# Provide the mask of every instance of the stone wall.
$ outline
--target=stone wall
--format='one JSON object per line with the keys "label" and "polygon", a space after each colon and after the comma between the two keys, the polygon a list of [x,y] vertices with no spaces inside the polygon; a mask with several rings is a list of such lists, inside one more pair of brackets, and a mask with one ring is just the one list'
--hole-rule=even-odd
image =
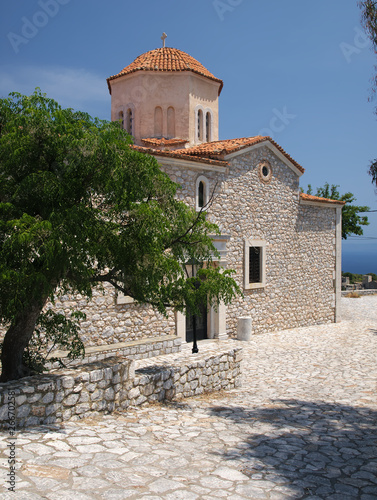
{"label": "stone wall", "polygon": [[[239,316],[248,316],[252,318],[254,334],[276,330],[334,321],[335,296],[333,280],[335,276],[335,209],[299,205],[299,176],[267,148],[263,147],[233,159],[227,177],[211,210],[211,219],[218,224],[222,231],[230,235],[228,246],[228,267],[237,270],[236,278],[244,293],[244,298],[238,297],[227,309],[227,325],[229,333],[234,337]],[[244,288],[244,240],[263,240],[266,244],[266,283],[264,287],[249,290]],[[270,183],[261,182],[257,165],[266,159],[271,164],[272,176]]]}
{"label": "stone wall", "polygon": [[[80,336],[85,346],[103,346],[111,344],[175,334],[175,313],[171,310],[166,318],[149,306],[131,303],[117,303],[117,294],[112,286],[105,283],[102,290],[94,288],[92,299],[88,299],[80,295],[67,295],[56,296],[54,304],[48,303],[47,308],[53,308],[56,312],[69,315],[72,310],[80,310],[86,314],[86,320],[81,322]],[[0,326],[0,342],[6,332]]]}
{"label": "stone wall", "polygon": [[[50,357],[54,357],[61,358],[65,365],[70,368],[85,364],[104,360],[110,357],[118,356],[123,356],[129,359],[137,360],[170,354],[180,352],[182,344],[182,339],[172,335],[170,336],[152,337],[142,340],[119,343],[111,344],[107,346],[94,346],[85,348],[85,358],[67,359],[68,352],[60,351],[54,351]],[[47,369],[59,369],[61,365],[57,362],[52,363],[47,363]]]}
{"label": "stone wall", "polygon": [[[219,226],[222,234],[230,236],[227,246],[227,267],[236,270],[235,278],[243,291],[244,297],[237,297],[227,309],[227,332],[232,337],[236,336],[238,317],[245,316],[252,318],[253,334],[314,324],[333,322],[335,318],[335,232],[336,212],[334,208],[299,205],[299,176],[267,147],[261,147],[231,159],[228,174],[173,167],[164,167],[170,177],[182,186],[178,196],[187,203],[195,207],[195,181],[199,175],[204,175],[208,180],[210,194],[214,191],[214,201],[208,212],[208,217]],[[266,242],[266,287],[249,290],[244,289],[244,254],[245,240],[262,240]],[[271,182],[262,182],[257,165],[265,159],[270,163],[272,171]]]}
{"label": "stone wall", "polygon": [[111,285],[105,284],[103,291],[95,288],[91,301],[81,296],[64,295],[56,298],[54,308],[57,312],[68,313],[73,309],[77,308],[86,314],[86,321],[81,323],[81,338],[86,346],[103,345],[128,341],[133,341],[148,337],[154,337],[164,335],[170,335],[175,333],[175,317],[172,310],[167,318],[155,311],[152,307],[130,303],[117,303],[117,293]]}
{"label": "stone wall", "polygon": [[[120,357],[114,357],[81,366],[72,370],[60,370],[44,376],[35,376],[0,384],[0,427],[7,428],[10,421],[15,420],[16,428],[74,420],[103,412],[109,412],[153,401],[170,400],[174,398],[186,397],[222,389],[231,389],[240,385],[242,352],[241,348],[220,349],[216,346],[217,353],[202,352],[195,356],[184,353],[166,355],[156,364],[150,360],[136,361]],[[135,363],[140,363],[139,369],[135,369]]]}
{"label": "stone wall", "polygon": [[377,294],[377,290],[372,289],[370,290],[352,290],[342,291],[341,293],[342,297],[346,297],[350,294],[355,292],[356,293],[361,296],[370,295],[375,295]]}

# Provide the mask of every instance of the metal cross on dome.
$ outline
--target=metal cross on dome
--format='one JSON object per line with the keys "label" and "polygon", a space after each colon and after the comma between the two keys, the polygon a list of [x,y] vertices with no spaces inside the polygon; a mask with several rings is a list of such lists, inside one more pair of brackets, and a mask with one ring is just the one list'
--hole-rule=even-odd
{"label": "metal cross on dome", "polygon": [[167,37],[166,33],[164,32],[161,37],[161,39],[163,42],[163,48],[165,48],[165,41]]}

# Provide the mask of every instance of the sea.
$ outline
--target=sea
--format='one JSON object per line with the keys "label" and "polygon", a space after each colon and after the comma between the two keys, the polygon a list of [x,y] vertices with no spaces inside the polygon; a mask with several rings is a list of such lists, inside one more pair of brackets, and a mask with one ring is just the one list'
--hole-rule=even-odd
{"label": "sea", "polygon": [[347,247],[343,246],[342,253],[342,271],[357,274],[364,274],[373,273],[377,274],[377,241],[375,246],[369,246],[369,244],[367,248]]}

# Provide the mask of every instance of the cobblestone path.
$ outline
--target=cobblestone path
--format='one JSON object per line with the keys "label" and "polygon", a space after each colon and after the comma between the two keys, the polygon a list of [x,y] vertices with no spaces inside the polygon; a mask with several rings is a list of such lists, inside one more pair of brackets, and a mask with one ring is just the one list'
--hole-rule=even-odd
{"label": "cobblestone path", "polygon": [[5,432],[0,435],[2,473],[0,487],[0,499],[57,500],[121,499],[168,500],[324,499],[343,500],[352,499],[377,500],[377,296],[367,296],[359,299],[342,299],[343,321],[337,324],[316,326],[255,336],[250,343],[244,343],[243,387],[232,391],[187,399],[176,403],[147,406],[122,413],[54,426],[42,426],[19,432],[16,439],[16,494],[7,491],[5,483],[9,437]]}

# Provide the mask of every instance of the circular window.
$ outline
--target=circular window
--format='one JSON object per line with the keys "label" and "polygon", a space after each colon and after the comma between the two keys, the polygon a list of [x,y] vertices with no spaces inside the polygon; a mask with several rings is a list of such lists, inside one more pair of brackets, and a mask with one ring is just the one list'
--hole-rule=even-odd
{"label": "circular window", "polygon": [[267,160],[263,160],[258,166],[258,171],[261,182],[268,183],[271,181],[272,175],[272,169],[270,164]]}

